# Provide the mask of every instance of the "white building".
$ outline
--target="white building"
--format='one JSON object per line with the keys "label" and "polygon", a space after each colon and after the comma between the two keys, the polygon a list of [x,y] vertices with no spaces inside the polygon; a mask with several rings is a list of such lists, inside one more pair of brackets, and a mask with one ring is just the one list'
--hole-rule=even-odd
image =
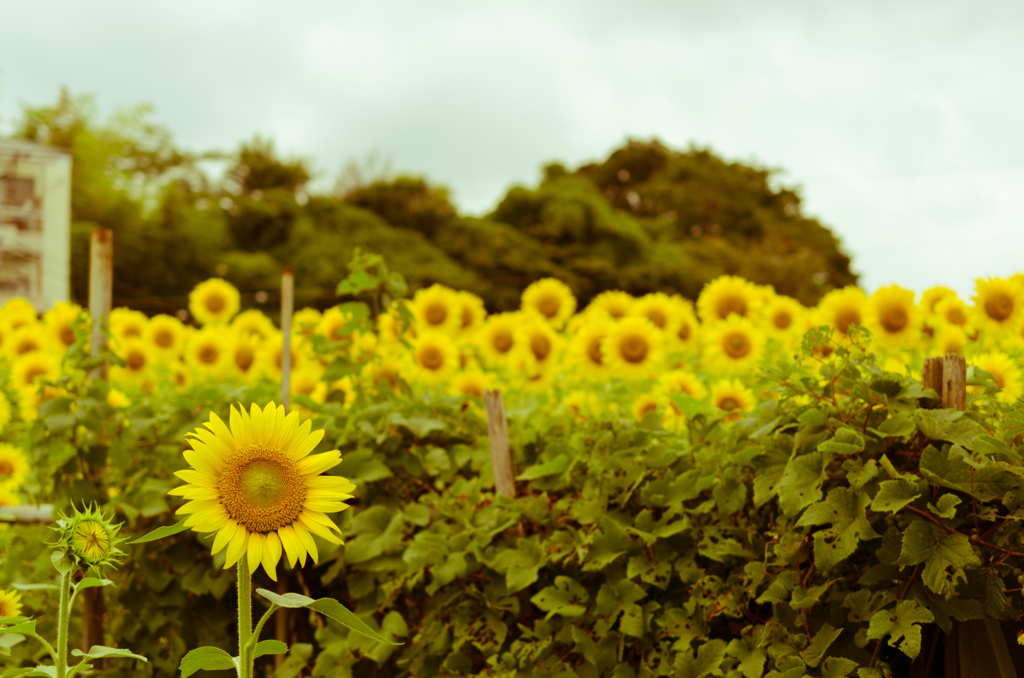
{"label": "white building", "polygon": [[70,295],[70,225],[71,155],[66,150],[22,140],[0,138],[0,305],[15,297],[24,297],[40,312],[50,309],[56,302],[68,300]]}

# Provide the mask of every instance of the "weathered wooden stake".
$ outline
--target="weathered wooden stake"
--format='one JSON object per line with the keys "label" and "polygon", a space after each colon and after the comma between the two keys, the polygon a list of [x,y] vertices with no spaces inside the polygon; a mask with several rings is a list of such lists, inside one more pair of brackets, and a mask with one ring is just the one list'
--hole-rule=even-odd
{"label": "weathered wooden stake", "polygon": [[[91,319],[90,347],[92,356],[97,357],[106,345],[106,337],[102,331],[107,326],[112,304],[113,262],[113,234],[111,229],[97,228],[91,232],[90,247],[89,292],[89,308]],[[83,590],[83,617],[82,650],[87,652],[93,645],[104,645],[105,605],[102,587],[94,587]],[[107,379],[107,365],[103,364],[95,369],[89,376],[93,379]],[[101,662],[93,665],[101,669]]]}
{"label": "weathered wooden stake", "polygon": [[484,401],[487,417],[487,424],[496,492],[505,496],[515,497],[514,477],[510,454],[509,436],[506,415],[500,391],[484,390]]}
{"label": "weathered wooden stake", "polygon": [[943,358],[939,357],[925,358],[922,375],[922,385],[926,388],[930,388],[934,390],[941,401],[942,397],[943,385],[942,375],[943,367]]}
{"label": "weathered wooden stake", "polygon": [[[96,358],[106,345],[106,337],[103,332],[110,314],[112,301],[113,265],[113,236],[111,228],[95,228],[91,233],[89,279],[89,308],[91,319],[91,333],[90,337],[91,355]],[[91,373],[90,378],[107,379],[107,367],[105,363]]]}
{"label": "weathered wooden stake", "polygon": [[[294,276],[291,268],[286,266],[282,273],[281,296],[282,363],[281,402],[287,414],[290,408],[291,339],[292,319],[294,308]],[[275,636],[278,640],[287,643],[287,608],[280,608],[275,615]],[[278,592],[282,594],[287,593],[287,576],[283,575],[278,582]],[[278,654],[275,658],[275,667],[279,669],[284,660],[284,655]]]}
{"label": "weathered wooden stake", "polygon": [[943,358],[942,377],[943,384],[942,391],[943,407],[962,411],[966,410],[966,360],[961,354],[950,353]]}

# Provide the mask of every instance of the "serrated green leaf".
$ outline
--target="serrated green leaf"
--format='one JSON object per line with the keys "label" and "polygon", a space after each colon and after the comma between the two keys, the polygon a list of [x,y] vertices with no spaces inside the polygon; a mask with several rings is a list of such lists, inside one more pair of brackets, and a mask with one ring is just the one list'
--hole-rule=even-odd
{"label": "serrated green leaf", "polygon": [[858,663],[852,660],[841,657],[831,657],[826,659],[822,664],[822,678],[845,678],[858,667]]}
{"label": "serrated green leaf", "polygon": [[958,582],[966,580],[965,567],[981,567],[981,561],[971,545],[966,535],[957,532],[951,533],[932,523],[921,520],[916,520],[910,524],[904,532],[901,552],[898,563],[902,565],[914,565],[925,562],[922,580],[928,589],[943,596],[951,596],[955,594]]}
{"label": "serrated green leaf", "polygon": [[739,661],[737,668],[745,678],[761,678],[764,673],[764,665],[768,656],[759,648],[745,640],[736,638],[730,641],[725,652]]}
{"label": "serrated green leaf", "polygon": [[961,502],[960,498],[953,494],[948,493],[941,496],[938,500],[937,504],[928,503],[928,508],[938,517],[950,520],[955,517],[956,510]]}
{"label": "serrated green leaf", "polygon": [[917,429],[915,421],[910,414],[901,412],[892,414],[875,429],[870,429],[877,435],[884,438],[891,437],[897,437],[904,438],[914,433]]}
{"label": "serrated green leaf", "polygon": [[775,492],[778,496],[780,505],[787,516],[793,516],[809,505],[821,499],[822,495],[820,487],[825,477],[825,466],[822,453],[817,451],[793,458],[787,464],[782,477],[776,487]]}
{"label": "serrated green leaf", "polygon": [[554,459],[544,463],[531,466],[515,478],[518,480],[530,480],[559,474],[565,471],[569,466],[571,461],[569,455],[557,455]]}
{"label": "serrated green leaf", "polygon": [[842,628],[835,628],[826,622],[814,636],[810,644],[801,655],[808,666],[813,668],[818,666],[831,644],[842,634]]}
{"label": "serrated green leaf", "polygon": [[797,417],[797,421],[804,426],[823,426],[828,418],[828,410],[824,408],[812,408],[803,412]]}
{"label": "serrated green leaf", "polygon": [[870,506],[873,511],[887,511],[895,514],[920,496],[921,490],[919,484],[908,479],[900,478],[901,479],[882,481],[879,485],[879,491],[871,502]]}
{"label": "serrated green leaf", "polygon": [[183,657],[179,665],[182,678],[186,678],[201,670],[228,670],[237,668],[236,660],[223,649],[209,646],[204,646],[192,650]]}
{"label": "serrated green leaf", "polygon": [[555,580],[555,585],[543,589],[531,598],[531,602],[548,615],[544,618],[548,619],[555,614],[566,617],[580,617],[586,610],[586,604],[589,597],[585,588],[573,579],[563,576],[558,576]]}
{"label": "serrated green leaf", "polygon": [[914,416],[917,427],[925,436],[932,440],[943,440],[958,444],[968,449],[972,449],[975,441],[978,437],[987,433],[980,424],[964,416],[964,412],[950,409],[928,410],[919,409],[914,411]]}
{"label": "serrated green leaf", "polygon": [[824,573],[850,556],[856,549],[861,540],[877,538],[879,536],[873,529],[866,516],[866,508],[870,500],[863,492],[855,492],[842,486],[831,489],[826,500],[810,506],[797,522],[798,526],[829,524],[829,528],[814,533],[814,554],[815,566]]}
{"label": "serrated green leaf", "polygon": [[856,454],[864,449],[865,442],[860,433],[848,427],[844,427],[837,430],[833,438],[819,443],[817,450],[824,452],[830,452],[845,455],[851,455]]}
{"label": "serrated green leaf", "polygon": [[897,647],[905,654],[912,659],[916,658],[921,648],[921,629],[920,624],[934,622],[934,616],[928,609],[923,607],[913,600],[904,600],[897,603],[894,609],[888,610],[880,610],[872,616],[867,633],[867,638],[877,640],[889,636],[888,644],[892,647]]}

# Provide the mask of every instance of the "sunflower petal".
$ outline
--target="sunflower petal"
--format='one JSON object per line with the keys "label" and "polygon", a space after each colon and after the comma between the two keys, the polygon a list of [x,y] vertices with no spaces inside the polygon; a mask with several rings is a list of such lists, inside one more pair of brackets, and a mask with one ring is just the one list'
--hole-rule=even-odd
{"label": "sunflower petal", "polygon": [[211,487],[215,486],[216,482],[214,477],[193,469],[184,469],[176,471],[174,475],[191,484]]}
{"label": "sunflower petal", "polygon": [[289,451],[293,460],[299,460],[304,458],[317,447],[322,440],[325,434],[325,430],[321,429],[311,433]]}
{"label": "sunflower petal", "polygon": [[276,569],[281,557],[282,549],[282,545],[277,533],[270,532],[265,535],[263,547],[262,562],[263,567],[272,580],[277,581],[277,574]]}
{"label": "sunflower petal", "polygon": [[240,558],[246,551],[250,534],[244,526],[238,525],[234,534],[227,548],[224,568],[226,569],[236,564]]}
{"label": "sunflower petal", "polygon": [[297,561],[298,554],[302,547],[290,526],[284,526],[278,530],[279,537],[290,566],[294,567]]}
{"label": "sunflower petal", "polygon": [[260,533],[251,533],[247,549],[247,561],[250,574],[254,574],[262,559],[263,547],[265,543],[265,537]]}
{"label": "sunflower petal", "polygon": [[337,544],[341,543],[338,537],[331,532],[327,527],[309,518],[308,512],[299,515],[298,521],[309,531],[329,542]]}
{"label": "sunflower petal", "polygon": [[[303,553],[308,552],[312,558],[314,563],[318,563],[318,553],[317,548],[312,536],[302,523],[292,523],[295,533],[299,538],[304,548]],[[303,565],[306,562],[303,556]]]}
{"label": "sunflower petal", "polygon": [[211,411],[210,415],[210,419],[205,425],[213,435],[216,440],[221,441],[229,448],[237,444],[231,432],[225,423],[215,412]]}
{"label": "sunflower petal", "polygon": [[308,456],[298,461],[297,466],[298,472],[303,475],[317,475],[337,465],[341,460],[341,453],[337,450],[326,452]]}
{"label": "sunflower petal", "polygon": [[227,546],[234,536],[239,526],[234,521],[229,519],[217,532],[212,547],[212,555],[215,555]]}

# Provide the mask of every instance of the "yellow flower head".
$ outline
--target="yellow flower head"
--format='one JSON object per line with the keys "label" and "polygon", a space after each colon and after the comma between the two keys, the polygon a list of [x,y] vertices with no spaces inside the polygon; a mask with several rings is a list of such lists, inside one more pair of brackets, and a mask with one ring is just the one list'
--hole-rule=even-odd
{"label": "yellow flower head", "polygon": [[[261,346],[258,355],[258,368],[263,375],[272,381],[280,383],[282,377],[284,350],[283,334],[278,332]],[[305,346],[301,335],[293,335],[290,340],[290,366],[292,371],[302,369],[307,362]]]}
{"label": "yellow flower head", "polygon": [[115,388],[111,388],[108,393],[107,402],[112,408],[119,409],[127,407],[131,402],[127,395]]}
{"label": "yellow flower head", "polygon": [[863,318],[867,301],[866,295],[860,288],[853,286],[849,286],[829,291],[820,301],[815,311],[814,325],[827,325],[837,330],[844,335],[849,333],[850,328],[855,324],[863,326],[864,322]]}
{"label": "yellow flower head", "polygon": [[62,346],[66,349],[72,346],[75,341],[75,335],[72,324],[81,317],[87,330],[90,325],[90,317],[79,305],[69,302],[59,302],[51,310],[46,312],[43,317],[43,322],[49,333],[54,345]]}
{"label": "yellow flower head", "polygon": [[[257,309],[249,309],[240,313],[232,319],[231,326],[234,331],[241,336],[253,336],[259,341],[264,341],[270,338],[276,330],[272,321],[261,311]],[[297,312],[292,319],[294,328],[296,322]]]}
{"label": "yellow flower head", "polygon": [[943,356],[951,353],[955,353],[963,355],[965,347],[969,344],[970,339],[967,333],[962,327],[954,325],[943,325],[935,332],[931,354],[935,356]]}
{"label": "yellow flower head", "polygon": [[634,298],[627,293],[619,290],[607,290],[595,296],[588,305],[585,311],[587,315],[595,314],[616,320],[623,318],[631,313],[634,303]]}
{"label": "yellow flower head", "polygon": [[943,324],[957,326],[969,330],[971,323],[972,310],[970,306],[955,295],[948,295],[936,303],[932,316],[932,320],[938,327]]}
{"label": "yellow flower head", "polygon": [[84,570],[92,568],[100,572],[106,567],[115,565],[126,554],[117,547],[125,540],[117,537],[120,525],[112,522],[111,517],[105,517],[95,504],[82,511],[73,506],[71,515],[60,515],[55,528],[61,535],[59,543],[63,550],[65,559]]}
{"label": "yellow flower head", "polygon": [[46,352],[49,348],[48,336],[39,331],[34,323],[23,326],[11,332],[5,339],[4,346],[8,359],[12,362],[17,361],[20,357],[37,352]]}
{"label": "yellow flower head", "polygon": [[878,289],[868,300],[863,317],[864,326],[870,331],[875,342],[882,348],[899,348],[912,346],[920,337],[920,322],[913,291],[894,285]]}
{"label": "yellow flower head", "polygon": [[647,294],[635,301],[632,314],[645,318],[661,331],[668,332],[672,330],[678,306],[677,302],[667,294],[660,292]]}
{"label": "yellow flower head", "polygon": [[460,291],[456,293],[458,307],[461,309],[460,316],[460,326],[459,331],[463,333],[471,333],[478,329],[487,317],[487,313],[483,301],[479,296],[467,291]]}
{"label": "yellow flower head", "polygon": [[186,344],[184,359],[185,363],[195,372],[208,376],[217,376],[226,373],[232,365],[232,344],[234,337],[223,329],[215,327],[207,327],[191,333]]}
{"label": "yellow flower head", "polygon": [[7,443],[0,443],[0,486],[11,488],[19,487],[27,477],[30,469],[30,463],[22,449]]}
{"label": "yellow flower head", "polygon": [[13,298],[6,302],[0,312],[0,318],[10,329],[17,329],[23,326],[33,324],[37,321],[38,317],[34,308],[25,298]]}
{"label": "yellow flower head", "polygon": [[17,617],[21,616],[22,606],[20,600],[20,596],[16,591],[0,590],[0,617]]}
{"label": "yellow flower head", "polygon": [[732,415],[751,410],[756,402],[755,395],[738,380],[723,380],[718,382],[712,387],[711,400],[713,406]]}
{"label": "yellow flower head", "polygon": [[237,289],[225,280],[218,278],[211,278],[197,285],[189,294],[189,311],[199,324],[204,325],[226,324],[238,313],[240,306],[240,295]]}
{"label": "yellow flower head", "polygon": [[657,414],[662,408],[662,399],[654,394],[644,393],[634,398],[631,409],[634,417],[637,421],[642,422],[648,414]]}
{"label": "yellow flower head", "polygon": [[410,309],[415,319],[415,323],[418,330],[432,329],[448,334],[453,334],[462,327],[462,305],[457,293],[453,290],[441,284],[435,284],[427,288],[418,290],[413,297],[410,304]]}
{"label": "yellow flower head", "polygon": [[12,419],[12,407],[10,402],[4,393],[0,390],[0,433],[1,435],[8,424],[9,424]]}
{"label": "yellow flower head", "polygon": [[1005,353],[993,351],[978,356],[970,361],[972,365],[992,374],[1000,391],[996,398],[999,402],[1011,404],[1017,401],[1024,393],[1024,383],[1019,365]]}
{"label": "yellow flower head", "polygon": [[587,317],[574,331],[567,350],[567,362],[577,368],[581,376],[587,379],[596,380],[605,378],[609,371],[602,348],[603,342],[614,323],[604,314],[594,314]]}
{"label": "yellow flower head", "polygon": [[764,334],[748,319],[735,314],[707,328],[704,337],[705,350],[702,358],[708,365],[718,369],[725,374],[749,374],[757,368],[763,355],[765,340]]}
{"label": "yellow flower head", "polygon": [[252,334],[246,335],[236,333],[234,342],[230,342],[231,348],[231,358],[234,370],[244,381],[249,382],[257,378],[258,372],[259,340],[257,336]]}
{"label": "yellow flower head", "polygon": [[[295,311],[292,318],[292,332],[309,339],[313,335],[322,318],[322,314],[318,309],[307,307]],[[265,338],[270,336],[274,328],[271,322],[270,329]]]}
{"label": "yellow flower head", "polygon": [[458,352],[450,336],[442,332],[434,330],[421,331],[413,342],[412,351],[412,357],[414,369],[414,379],[419,382],[430,385],[442,384],[459,368]]}
{"label": "yellow flower head", "polygon": [[655,326],[645,318],[632,316],[622,319],[611,327],[601,343],[601,353],[611,375],[628,379],[641,379],[650,378],[661,365],[663,356],[661,335]]}
{"label": "yellow flower head", "polygon": [[701,335],[701,325],[689,300],[679,297],[673,297],[674,309],[670,317],[670,325],[666,330],[665,334],[671,346],[685,351],[698,350],[700,345]]}
{"label": "yellow flower head", "polygon": [[557,361],[561,350],[562,338],[542,315],[532,312],[526,312],[524,318],[524,323],[523,331],[526,343],[532,356],[531,365],[534,370],[541,371],[545,370]]}
{"label": "yellow flower head", "polygon": [[708,324],[723,320],[732,315],[748,318],[755,318],[765,297],[754,284],[738,276],[721,276],[705,284],[697,299],[697,309],[703,323]]}
{"label": "yellow flower head", "polygon": [[191,468],[175,473],[188,484],[171,490],[169,494],[181,496],[188,500],[176,513],[189,515],[186,525],[201,533],[216,532],[212,547],[214,554],[226,549],[225,569],[245,557],[250,573],[261,565],[275,582],[277,567],[283,553],[293,567],[298,561],[305,565],[307,554],[318,563],[318,551],[312,536],[316,535],[331,543],[341,544],[340,530],[326,514],[349,508],[344,502],[352,497],[353,484],[345,478],[321,474],[341,462],[341,454],[336,450],[315,454],[310,454],[323,439],[324,431],[311,432],[311,421],[301,423],[297,412],[285,415],[284,407],[270,403],[262,410],[254,403],[249,411],[232,407],[228,426],[213,411],[204,427],[189,435],[191,448],[183,453]]}
{"label": "yellow flower head", "polygon": [[767,302],[762,311],[763,321],[761,325],[768,334],[777,337],[790,336],[794,334],[802,334],[806,328],[806,321],[807,309],[797,300],[784,295],[773,295]]}
{"label": "yellow flower head", "polygon": [[544,278],[530,284],[524,291],[521,298],[521,311],[535,311],[545,318],[556,328],[562,328],[575,311],[577,304],[577,300],[569,287],[562,281],[555,278]]}
{"label": "yellow flower head", "polygon": [[353,330],[350,328],[346,330],[346,326],[353,318],[352,314],[342,309],[339,305],[326,310],[322,315],[315,329],[315,333],[326,338],[329,342],[349,342],[352,337]]}
{"label": "yellow flower head", "polygon": [[146,341],[138,337],[129,337],[121,340],[116,352],[125,362],[125,366],[113,373],[120,377],[125,377],[136,381],[151,370],[154,360],[150,346]]}
{"label": "yellow flower head", "polygon": [[675,393],[682,393],[699,400],[705,399],[708,394],[706,387],[695,374],[687,370],[671,370],[658,378],[658,385],[662,392],[668,395]]}
{"label": "yellow flower head", "polygon": [[449,393],[467,398],[475,398],[482,401],[485,390],[490,390],[494,388],[494,380],[491,374],[478,369],[468,369],[455,374],[452,378],[448,387]]}
{"label": "yellow flower head", "polygon": [[973,313],[977,328],[998,331],[1014,330],[1024,319],[1024,289],[1016,280],[997,278],[977,279]]}
{"label": "yellow flower head", "polygon": [[111,334],[119,340],[129,337],[141,338],[145,336],[149,320],[143,312],[121,307],[112,310],[109,317],[109,325]]}
{"label": "yellow flower head", "polygon": [[11,379],[15,387],[24,394],[30,394],[35,393],[37,384],[41,381],[54,381],[60,378],[60,364],[57,358],[47,353],[38,351],[28,353],[15,360],[11,367]]}
{"label": "yellow flower head", "polygon": [[948,297],[957,298],[956,291],[944,286],[934,286],[925,290],[922,294],[920,308],[923,314],[929,319],[937,314],[938,304]]}
{"label": "yellow flower head", "polygon": [[521,313],[505,313],[491,314],[476,333],[474,338],[481,351],[484,362],[489,365],[502,365],[508,367],[517,366],[525,356],[526,347],[526,339],[522,331],[523,318]]}
{"label": "yellow flower head", "polygon": [[149,321],[146,334],[146,339],[149,345],[157,354],[166,358],[176,358],[183,353],[187,337],[187,333],[185,325],[175,317],[164,314],[160,314],[155,316]]}

